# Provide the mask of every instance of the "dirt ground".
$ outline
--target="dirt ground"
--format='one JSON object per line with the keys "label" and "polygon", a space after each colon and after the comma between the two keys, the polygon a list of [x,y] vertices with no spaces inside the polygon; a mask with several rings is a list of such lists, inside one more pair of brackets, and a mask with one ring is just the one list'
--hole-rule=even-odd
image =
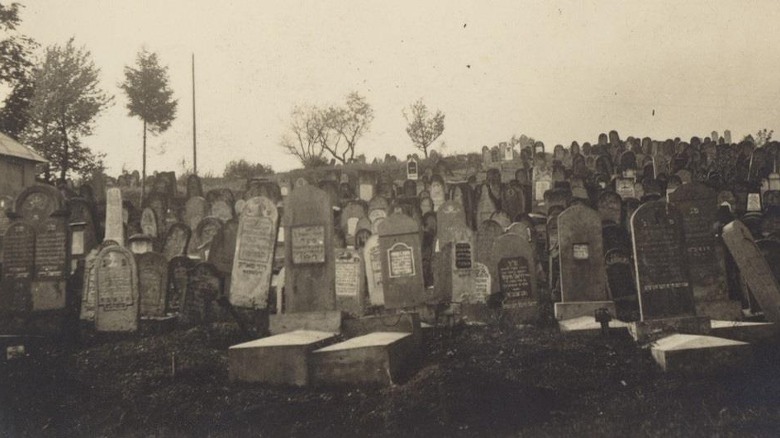
{"label": "dirt ground", "polygon": [[138,336],[87,338],[73,352],[45,346],[38,359],[15,361],[0,367],[0,436],[215,436],[305,437],[312,436],[491,436],[780,436],[780,346],[757,345],[752,367],[719,375],[693,376],[663,374],[652,360],[648,349],[639,348],[628,336],[561,335],[555,328],[477,326],[429,329],[423,355],[408,378],[391,388],[294,388],[229,382],[227,372],[227,346],[243,341],[236,327],[222,324],[143,338]]}

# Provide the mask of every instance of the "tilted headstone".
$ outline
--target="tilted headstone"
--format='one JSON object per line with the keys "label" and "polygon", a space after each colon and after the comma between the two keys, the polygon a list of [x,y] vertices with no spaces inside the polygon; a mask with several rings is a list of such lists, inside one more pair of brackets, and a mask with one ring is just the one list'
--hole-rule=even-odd
{"label": "tilted headstone", "polygon": [[231,281],[230,302],[235,306],[249,308],[265,309],[267,305],[273,265],[278,223],[278,213],[275,205],[270,199],[263,197],[255,197],[249,199],[240,215],[236,240]]}
{"label": "tilted headstone", "polygon": [[398,214],[387,217],[380,225],[378,231],[382,265],[383,288],[385,300],[385,307],[390,309],[411,307],[423,304],[426,300],[425,294],[422,268],[421,235],[419,224],[407,216]]}
{"label": "tilted headstone", "polygon": [[669,200],[680,212],[682,217],[685,241],[684,243],[690,279],[696,304],[697,314],[709,316],[716,319],[733,320],[742,316],[740,304],[728,300],[728,293],[723,248],[716,239],[714,225],[717,220],[717,192],[701,183],[695,182],[682,185],[669,195]]}
{"label": "tilted headstone", "polygon": [[207,261],[215,266],[220,273],[225,277],[225,292],[229,294],[232,282],[231,278],[234,266],[239,224],[238,220],[233,219],[226,222],[213,237]]}
{"label": "tilted headstone", "polygon": [[687,261],[688,257],[684,243],[683,222],[679,210],[672,205],[661,201],[651,201],[640,206],[634,213],[631,219],[631,227],[633,243],[633,252],[640,305],[641,320],[646,320],[695,316],[695,304],[688,271]]}
{"label": "tilted headstone", "polygon": [[191,237],[191,229],[185,224],[181,223],[177,223],[168,228],[163,247],[163,254],[166,258],[169,261],[175,257],[186,254],[188,245]]}
{"label": "tilted headstone", "polygon": [[498,210],[498,207],[496,201],[493,196],[492,196],[488,185],[482,185],[476,210],[476,218],[478,225],[490,219],[494,212]]}
{"label": "tilted headstone", "polygon": [[167,311],[177,312],[181,309],[181,305],[187,292],[190,274],[190,272],[196,264],[196,261],[185,256],[181,255],[173,258],[167,264],[167,273],[168,282],[166,292]]}
{"label": "tilted headstone", "polygon": [[166,302],[167,296],[166,291],[168,283],[168,267],[166,257],[159,253],[152,252],[136,255],[136,264],[139,276],[138,286],[140,298],[139,307],[140,316],[156,317],[164,316],[166,311]]}
{"label": "tilted headstone", "polygon": [[329,199],[323,191],[311,186],[297,187],[288,197],[284,212],[283,222],[285,230],[285,304],[287,312],[302,312],[332,310],[336,310],[335,283],[335,269],[333,245],[333,215]]}
{"label": "tilted headstone", "polygon": [[139,306],[138,274],[133,254],[128,250],[120,246],[107,246],[102,249],[96,258],[96,303],[95,326],[98,331],[134,331],[138,329]]}
{"label": "tilted headstone", "polygon": [[223,226],[223,222],[219,218],[213,217],[205,217],[200,221],[191,238],[188,247],[189,257],[203,260],[207,259],[213,237],[216,235]]}

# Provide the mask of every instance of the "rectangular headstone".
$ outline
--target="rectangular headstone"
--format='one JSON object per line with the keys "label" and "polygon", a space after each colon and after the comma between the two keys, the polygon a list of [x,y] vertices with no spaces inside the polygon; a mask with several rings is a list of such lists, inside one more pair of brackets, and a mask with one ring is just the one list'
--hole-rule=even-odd
{"label": "rectangular headstone", "polygon": [[102,249],[98,255],[96,262],[97,267],[96,308],[95,323],[97,331],[134,331],[138,329],[139,306],[138,279],[136,264],[132,253],[120,246],[110,246]]}
{"label": "rectangular headstone", "polygon": [[104,240],[112,240],[121,245],[125,245],[125,235],[122,210],[122,195],[119,188],[109,188],[106,192],[106,210],[105,231]]}
{"label": "rectangular headstone", "polygon": [[418,223],[413,219],[402,214],[391,214],[379,226],[379,237],[382,265],[383,288],[385,299],[385,308],[400,308],[418,306],[426,301],[422,268],[421,235]]}
{"label": "rectangular headstone", "polygon": [[230,300],[233,306],[263,309],[267,307],[277,234],[278,214],[276,207],[267,197],[254,197],[247,201],[239,219],[231,281]]}
{"label": "rectangular headstone", "polygon": [[335,256],[335,290],[337,301],[337,305],[339,309],[354,315],[362,315],[365,311],[366,306],[365,299],[366,291],[365,276],[362,257],[357,249],[337,249]]}

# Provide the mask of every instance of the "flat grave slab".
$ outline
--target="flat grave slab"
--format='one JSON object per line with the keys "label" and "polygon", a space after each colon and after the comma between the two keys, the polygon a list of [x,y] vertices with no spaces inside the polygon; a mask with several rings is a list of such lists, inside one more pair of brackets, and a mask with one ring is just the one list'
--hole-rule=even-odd
{"label": "flat grave slab", "polygon": [[422,330],[420,316],[418,312],[407,312],[403,313],[384,315],[368,316],[360,318],[343,319],[341,333],[345,336],[349,338],[357,337],[375,332],[395,332],[412,333],[416,344],[420,345],[422,341]]}
{"label": "flat grave slab", "polygon": [[675,334],[656,341],[651,348],[651,352],[654,359],[664,371],[671,372],[696,373],[697,374],[715,372],[731,368],[736,368],[744,366],[752,360],[752,348],[749,343],[710,336],[683,334]]}
{"label": "flat grave slab", "polygon": [[723,338],[752,343],[777,339],[780,334],[780,329],[775,323],[765,322],[731,321],[719,320],[711,320],[711,335]]}
{"label": "flat grave slab", "polygon": [[593,318],[595,311],[601,308],[607,308],[610,313],[613,317],[616,315],[616,306],[614,301],[577,301],[573,302],[558,302],[554,303],[554,314],[556,319],[560,321],[584,316]]}
{"label": "flat grave slab", "polygon": [[314,330],[333,333],[339,333],[341,329],[342,319],[342,313],[339,309],[332,311],[317,311],[274,314],[269,316],[269,330],[271,334],[279,334],[299,330]]}
{"label": "flat grave slab", "polygon": [[229,375],[230,381],[257,382],[275,384],[305,386],[309,383],[309,358],[312,351],[334,341],[335,337],[334,333],[304,330],[300,330],[287,333],[263,338],[232,346],[228,349]]}
{"label": "flat grave slab", "polygon": [[[559,321],[559,330],[563,333],[578,333],[597,334],[601,333],[601,324],[595,320],[595,317],[591,316],[582,316],[574,318]],[[617,320],[613,320],[609,322],[610,333],[623,333],[628,334],[628,329],[629,323]]]}
{"label": "flat grave slab", "polygon": [[375,332],[322,348],[313,352],[311,359],[311,380],[313,384],[324,385],[361,385],[370,384],[388,386],[395,383],[414,352],[415,347],[411,333],[388,332]]}
{"label": "flat grave slab", "polygon": [[705,316],[688,316],[684,317],[655,319],[633,322],[629,324],[629,332],[637,343],[647,343],[675,333],[705,335],[710,333],[711,329],[710,318]]}

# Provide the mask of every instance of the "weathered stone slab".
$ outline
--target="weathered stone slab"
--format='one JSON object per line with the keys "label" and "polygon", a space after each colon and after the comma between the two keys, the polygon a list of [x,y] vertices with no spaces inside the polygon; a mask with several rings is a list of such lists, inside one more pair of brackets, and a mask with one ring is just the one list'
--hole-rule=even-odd
{"label": "weathered stone slab", "polygon": [[376,332],[315,350],[311,355],[311,379],[313,384],[320,385],[362,385],[371,384],[388,386],[396,383],[414,353],[415,347],[414,340],[411,333],[386,332]]}
{"label": "weathered stone slab", "polygon": [[382,267],[382,272],[385,307],[390,308],[397,308],[412,307],[423,304],[426,300],[423,277],[421,245],[421,234],[419,224],[412,219],[404,215],[395,214],[387,217],[380,225],[378,230]]}
{"label": "weathered stone slab", "polygon": [[235,306],[240,307],[265,309],[267,305],[276,243],[278,216],[277,208],[270,199],[263,197],[256,197],[248,199],[239,219],[231,280],[230,302]]}
{"label": "weathered stone slab", "polygon": [[333,342],[335,338],[333,333],[304,330],[292,332],[268,337],[232,346],[228,349],[229,377],[231,381],[260,382],[272,384],[304,386],[309,385],[309,358],[312,351]]}
{"label": "weathered stone slab", "polygon": [[415,343],[420,346],[422,342],[422,329],[420,315],[416,312],[403,312],[405,313],[383,315],[367,316],[359,318],[348,318],[343,320],[341,332],[344,337],[351,338],[361,336],[375,332],[392,332],[411,333],[415,339]]}
{"label": "weathered stone slab", "polygon": [[180,304],[180,314],[181,322],[186,325],[200,325],[224,319],[224,313],[216,301],[224,292],[224,278],[211,263],[200,262],[188,271],[187,289],[183,300]]}
{"label": "weathered stone slab", "polygon": [[599,215],[595,210],[581,204],[576,204],[568,208],[558,215],[558,238],[560,269],[560,281],[562,298],[562,302],[603,301],[609,301],[607,292],[601,222]]}
{"label": "weathered stone slab", "polygon": [[166,291],[168,283],[168,270],[167,261],[162,254],[153,252],[135,255],[139,277],[140,313],[141,317],[160,317],[165,315],[167,302],[166,303],[167,296]]}
{"label": "weathered stone slab", "polygon": [[504,314],[514,323],[523,323],[532,322],[538,319],[538,297],[536,279],[536,266],[534,260],[534,250],[528,241],[517,234],[507,233],[498,237],[493,246],[493,259],[490,266],[494,291],[500,294]]}
{"label": "weathered stone slab", "polygon": [[163,254],[168,261],[175,257],[187,254],[187,249],[191,236],[191,230],[186,224],[180,223],[174,223],[168,230],[164,241],[163,250]]}
{"label": "weathered stone slab", "polygon": [[122,199],[122,195],[119,188],[111,188],[106,191],[106,208],[105,229],[104,240],[112,240],[116,242],[120,245],[125,245],[125,235],[123,219]]}
{"label": "weathered stone slab", "polygon": [[629,325],[629,331],[636,342],[643,344],[675,333],[692,334],[708,334],[712,331],[709,317],[703,316],[685,316],[683,317],[654,319],[632,322]]}
{"label": "weathered stone slab", "polygon": [[98,331],[136,331],[138,327],[139,307],[138,275],[134,256],[130,251],[120,246],[106,246],[99,252],[96,261],[97,269],[95,326]]}
{"label": "weathered stone slab", "polygon": [[[595,317],[593,316],[581,316],[570,319],[559,320],[558,323],[559,328],[562,333],[577,333],[598,334],[602,334],[602,328],[600,323],[596,321]],[[610,333],[618,333],[628,335],[628,328],[629,324],[616,319],[613,319],[609,324]]]}
{"label": "weathered stone slab", "polygon": [[652,356],[664,371],[699,374],[723,371],[729,369],[744,368],[752,361],[752,347],[748,343],[709,336],[682,334],[675,334],[659,340],[654,343],[651,348]]}
{"label": "weathered stone slab", "polygon": [[384,305],[384,297],[382,273],[382,268],[381,253],[379,245],[379,236],[375,234],[369,237],[363,249],[363,258],[365,265],[365,272],[366,272],[369,301],[371,305],[376,306]]}
{"label": "weathered stone slab", "polygon": [[364,266],[362,258],[358,250],[348,248],[346,249],[337,249],[335,257],[335,290],[338,308],[343,311],[353,315],[363,315],[367,306],[366,299],[366,287]]}
{"label": "weathered stone slab", "polygon": [[711,320],[711,330],[710,334],[717,337],[741,341],[750,343],[769,342],[776,341],[780,335],[780,331],[776,323],[762,322],[736,321],[725,320]]}

